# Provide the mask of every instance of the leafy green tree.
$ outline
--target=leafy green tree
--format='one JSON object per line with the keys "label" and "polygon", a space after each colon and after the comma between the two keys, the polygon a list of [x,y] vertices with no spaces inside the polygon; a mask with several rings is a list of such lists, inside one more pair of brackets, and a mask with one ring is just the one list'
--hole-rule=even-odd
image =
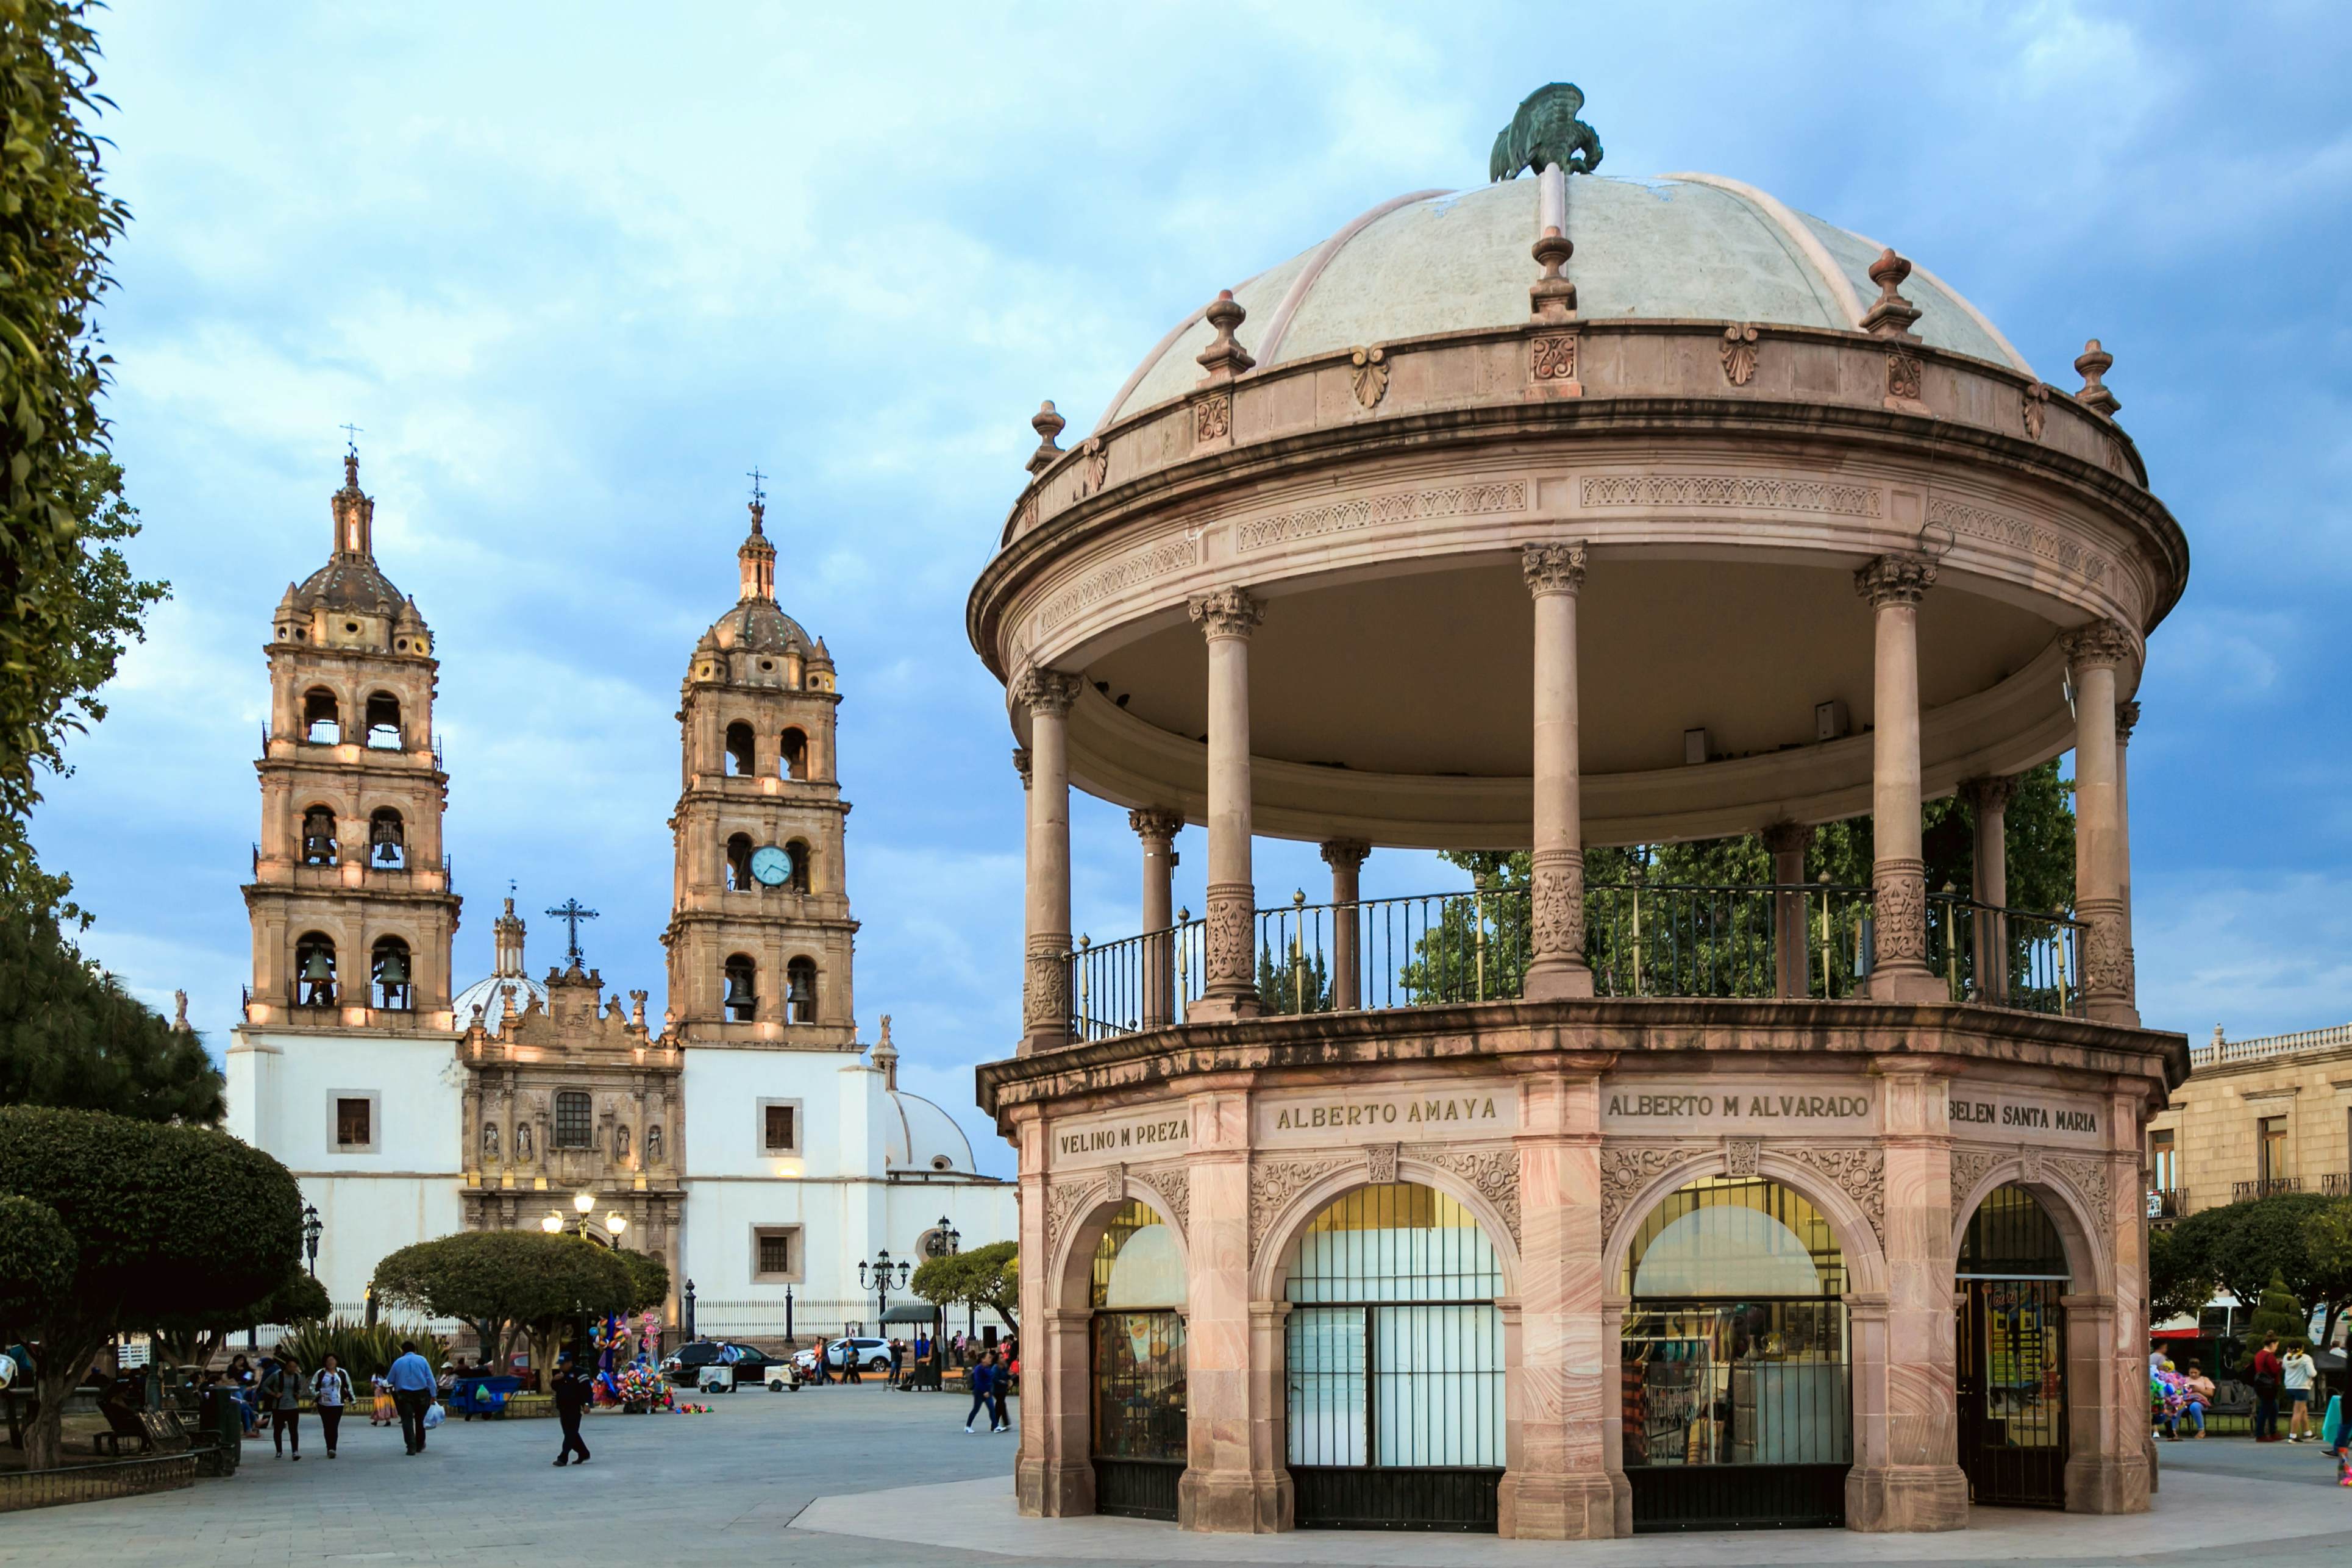
{"label": "leafy green tree", "polygon": [[992,1311],[1017,1331],[1018,1288],[1017,1243],[1004,1241],[925,1261],[918,1268],[909,1286],[915,1295],[943,1308],[962,1305]]}
{"label": "leafy green tree", "polygon": [[2320,1343],[2324,1347],[2332,1344],[2339,1320],[2352,1301],[2352,1199],[2322,1199],[2322,1205],[2306,1213],[2302,1225],[2304,1247],[2312,1266],[2315,1293],[2325,1308]]}
{"label": "leafy green tree", "polygon": [[2183,1245],[2177,1229],[2151,1228],[2148,1234],[2148,1273],[2149,1315],[2152,1323],[2184,1316],[2195,1317],[2213,1294],[2216,1283],[2192,1245]]}
{"label": "leafy green tree", "polygon": [[51,1304],[71,1287],[76,1259],[74,1238],[54,1210],[30,1198],[0,1194],[0,1343],[26,1336],[28,1326],[43,1319]]}
{"label": "leafy green tree", "polygon": [[1278,955],[1269,942],[1262,943],[1257,983],[1261,1008],[1269,1015],[1289,1015],[1332,1010],[1332,997],[1327,963],[1319,944],[1312,947],[1295,942]]}
{"label": "leafy green tree", "polygon": [[617,1254],[629,1273],[631,1281],[629,1297],[625,1310],[632,1314],[662,1308],[668,1300],[671,1275],[662,1258],[648,1253],[624,1250]]}
{"label": "leafy green tree", "polygon": [[2308,1311],[2282,1279],[2275,1277],[2259,1296],[2260,1303],[2249,1321],[2246,1336],[2250,1342],[2258,1344],[2269,1335],[2275,1335],[2284,1343],[2307,1337]]}
{"label": "leafy green tree", "polygon": [[50,910],[7,902],[0,893],[0,1104],[28,1104],[109,1111],[145,1121],[215,1124],[226,1111],[225,1080],[194,1033],[177,1029],[75,950]]}
{"label": "leafy green tree", "polygon": [[[2245,1304],[2260,1303],[2274,1280],[2294,1299],[2324,1307],[2330,1326],[2352,1300],[2352,1255],[2314,1246],[2315,1234],[2324,1240],[2336,1222],[2332,1216],[2315,1226],[2345,1201],[2310,1194],[2277,1194],[2198,1212],[2181,1220],[2173,1232],[2173,1247],[2182,1249],[2189,1267]],[[2300,1336],[2307,1331],[2301,1320],[2292,1331]]]}
{"label": "leafy green tree", "polygon": [[609,1248],[566,1233],[488,1230],[463,1232],[397,1249],[380,1261],[373,1274],[374,1291],[385,1301],[465,1321],[474,1328],[486,1360],[498,1361],[519,1332],[530,1338],[535,1365],[579,1320],[630,1311],[641,1276]]}
{"label": "leafy green tree", "polygon": [[96,1112],[22,1106],[0,1108],[0,1193],[31,1200],[53,1212],[73,1242],[74,1266],[69,1288],[50,1297],[18,1326],[40,1344],[36,1377],[41,1409],[26,1437],[27,1465],[37,1469],[56,1465],[64,1397],[112,1334],[176,1314],[193,1318],[253,1321],[254,1312],[293,1272],[299,1245],[301,1196],[293,1177],[279,1162],[224,1133],[199,1128],[161,1125]]}

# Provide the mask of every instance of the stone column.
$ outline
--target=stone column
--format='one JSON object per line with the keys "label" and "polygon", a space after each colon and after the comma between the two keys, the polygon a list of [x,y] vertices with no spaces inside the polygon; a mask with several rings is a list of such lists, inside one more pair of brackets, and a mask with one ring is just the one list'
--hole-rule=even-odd
{"label": "stone column", "polygon": [[1335,838],[1320,845],[1322,858],[1332,869],[1333,953],[1332,966],[1333,1008],[1340,1012],[1361,1008],[1360,911],[1356,907],[1360,901],[1360,870],[1371,847],[1365,840]]}
{"label": "stone column", "polygon": [[1618,1535],[1622,1469],[1612,1473],[1605,1417],[1619,1374],[1617,1336],[1604,1331],[1599,1113],[1603,1058],[1579,1058],[1568,1071],[1524,1079],[1524,1127],[1517,1139],[1523,1238],[1518,1284],[1518,1352],[1507,1373],[1516,1437],[1499,1490],[1499,1532],[1521,1539],[1600,1539]]}
{"label": "stone column", "polygon": [[1187,1163],[1191,1199],[1187,1236],[1188,1467],[1179,1484],[1179,1528],[1207,1532],[1264,1533],[1292,1528],[1293,1489],[1284,1459],[1283,1308],[1277,1300],[1253,1299],[1249,1104],[1245,1090],[1232,1089],[1196,1095],[1191,1101],[1192,1154]]}
{"label": "stone column", "polygon": [[1874,1195],[1881,1207],[1887,1278],[1885,1296],[1857,1299],[1853,1310],[1856,1422],[1854,1464],[1846,1482],[1849,1528],[1871,1531],[1925,1531],[1965,1529],[1969,1506],[1966,1477],[1957,1463],[1956,1359],[1949,1140],[1946,1080],[1916,1058],[1882,1058],[1877,1067],[1885,1129],[1879,1142],[1885,1171],[1875,1195],[1858,1179],[1845,1182],[1847,1193],[1865,1204]]}
{"label": "stone column", "polygon": [[1999,775],[1971,779],[1962,787],[1974,816],[1972,896],[1979,904],[1991,908],[1979,910],[1974,920],[1975,972],[1979,1000],[1993,1005],[2005,1005],[2009,992],[2006,915],[1997,912],[2007,906],[2005,810],[2018,785],[2015,776]]}
{"label": "stone column", "polygon": [[1191,618],[1203,628],[1208,648],[1208,865],[1204,996],[1190,1010],[1192,1018],[1214,1020],[1253,1016],[1259,1012],[1255,973],[1255,889],[1252,870],[1252,799],[1249,714],[1249,642],[1263,616],[1263,605],[1237,586],[1191,598]]}
{"label": "stone column", "polygon": [[1927,912],[1921,821],[1920,734],[1916,607],[1937,574],[1932,561],[1916,554],[1888,554],[1878,557],[1855,574],[1856,588],[1873,605],[1874,625],[1873,826],[1874,851],[1873,877],[1874,947],[1869,994],[1878,1000],[1930,1001],[1948,999],[1948,989],[1927,963]]}
{"label": "stone column", "polygon": [[2133,945],[2132,879],[2129,841],[2129,818],[2127,791],[2127,747],[2141,710],[2138,700],[2117,701],[2116,752],[2116,884],[2122,905],[2122,930],[2126,951],[2137,952]]}
{"label": "stone column", "polygon": [[1799,889],[1806,884],[1805,856],[1815,830],[1810,825],[1784,822],[1769,826],[1762,835],[1764,845],[1772,857],[1774,883],[1781,889],[1774,894],[1774,930],[1777,995],[1786,998],[1809,996],[1809,946],[1807,895]]}
{"label": "stone column", "polygon": [[[2146,1398],[2147,1234],[2140,1167],[2147,1108],[2143,1084],[2124,1083],[2106,1097],[2109,1149],[2078,1158],[2042,1157],[2043,1182],[2059,1176],[2079,1194],[2097,1232],[2112,1238],[2113,1291],[2088,1289],[2066,1295],[2068,1458],[2064,1495],[2068,1511],[2114,1513],[2146,1511],[2153,1481]],[[2076,1286],[2095,1286],[2096,1269],[2076,1267]]]}
{"label": "stone column", "polygon": [[1130,827],[1138,834],[1142,847],[1140,1018],[1144,1029],[1161,1027],[1174,1020],[1174,949],[1171,875],[1178,858],[1171,841],[1185,824],[1181,813],[1166,809],[1137,808],[1129,812]]}
{"label": "stone column", "polygon": [[1070,884],[1066,715],[1081,686],[1076,676],[1032,665],[1014,679],[1013,700],[1028,707],[1031,721],[1030,785],[1027,796],[1026,942],[1022,1055],[1070,1043],[1072,1013],[1068,952],[1070,945]]}
{"label": "stone column", "polygon": [[2103,620],[2067,634],[2063,640],[2075,693],[2076,917],[2086,925],[2082,983],[2086,1015],[2096,1021],[2137,1026],[2133,964],[2121,879],[2122,828],[2116,685],[2117,668],[2135,656],[2134,641],[2121,626]]}
{"label": "stone column", "polygon": [[1587,565],[1582,544],[1550,543],[1522,546],[1522,566],[1534,607],[1533,747],[1532,951],[1523,993],[1530,1000],[1593,995],[1593,982],[1585,955],[1584,864],[1581,838],[1576,605]]}

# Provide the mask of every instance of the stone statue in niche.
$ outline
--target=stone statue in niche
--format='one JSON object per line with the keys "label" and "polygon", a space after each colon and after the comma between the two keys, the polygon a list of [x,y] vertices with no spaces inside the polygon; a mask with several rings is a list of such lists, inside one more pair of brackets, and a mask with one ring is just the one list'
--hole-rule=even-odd
{"label": "stone statue in niche", "polygon": [[517,1158],[527,1162],[533,1157],[531,1127],[527,1121],[519,1124],[515,1132],[515,1148]]}
{"label": "stone statue in niche", "polygon": [[663,1156],[663,1144],[662,1131],[658,1122],[647,1126],[645,1136],[646,1157],[649,1163],[659,1163]]}
{"label": "stone statue in niche", "polygon": [[497,1122],[488,1122],[484,1125],[482,1135],[482,1154],[485,1163],[496,1163],[499,1157],[499,1131]]}
{"label": "stone statue in niche", "polygon": [[615,1162],[625,1164],[629,1159],[631,1140],[628,1126],[625,1123],[617,1123],[614,1129],[614,1155]]}

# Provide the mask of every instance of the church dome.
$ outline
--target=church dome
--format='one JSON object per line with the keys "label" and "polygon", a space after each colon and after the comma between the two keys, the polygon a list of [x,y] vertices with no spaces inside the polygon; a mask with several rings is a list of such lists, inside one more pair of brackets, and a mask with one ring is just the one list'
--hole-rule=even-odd
{"label": "church dome", "polygon": [[361,611],[391,616],[406,608],[404,596],[370,558],[340,555],[307,578],[296,591],[296,603],[303,608],[322,607],[331,610]]}
{"label": "church dome", "polygon": [[950,1116],[936,1103],[909,1092],[893,1089],[888,1092],[896,1114],[886,1130],[886,1153],[890,1170],[973,1174],[975,1168],[973,1152],[966,1135]]}
{"label": "church dome", "polygon": [[711,642],[721,649],[755,652],[782,652],[795,646],[806,653],[814,650],[814,641],[793,618],[784,613],[772,599],[755,597],[743,600],[715,622],[708,634]]}
{"label": "church dome", "polygon": [[[1430,334],[1525,326],[1529,318],[1530,244],[1555,221],[1575,248],[1566,268],[1583,321],[1687,319],[1856,331],[1881,289],[1867,275],[1881,243],[1787,206],[1767,194],[1722,176],[1681,173],[1646,180],[1549,174],[1454,192],[1423,190],[1376,205],[1321,243],[1233,289],[1248,317],[1243,342],[1259,368]],[[1922,313],[1911,330],[1929,345],[2033,374],[2031,367],[1983,313],[1915,260],[1905,290]],[[1192,390],[1202,375],[1197,357],[1216,334],[1199,311],[1164,337],[1110,402],[1103,425]]]}
{"label": "church dome", "polygon": [[494,1035],[500,1029],[506,1008],[506,988],[511,985],[518,1016],[535,1000],[543,1010],[547,1005],[548,994],[544,984],[521,974],[493,974],[467,986],[453,1001],[454,1018],[460,1029],[470,1026],[475,1007],[482,1008],[482,1026]]}

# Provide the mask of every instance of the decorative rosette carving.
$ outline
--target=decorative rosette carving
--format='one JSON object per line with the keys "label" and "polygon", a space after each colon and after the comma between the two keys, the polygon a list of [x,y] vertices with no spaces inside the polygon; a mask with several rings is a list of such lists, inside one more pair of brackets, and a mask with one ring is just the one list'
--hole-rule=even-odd
{"label": "decorative rosette carving", "polygon": [[1230,394],[1222,392],[1197,399],[1193,406],[1195,444],[1204,444],[1229,437],[1232,427],[1232,402]]}
{"label": "decorative rosette carving", "polygon": [[1885,355],[1887,398],[1901,402],[1916,403],[1920,400],[1923,376],[1922,363],[1916,354],[1898,350]]}
{"label": "decorative rosette carving", "polygon": [[1725,1152],[1727,1175],[1735,1179],[1748,1179],[1757,1176],[1760,1153],[1760,1140],[1756,1138],[1733,1137],[1726,1140]]}
{"label": "decorative rosette carving", "polygon": [[1540,384],[1567,382],[1576,379],[1579,338],[1576,333],[1538,335],[1530,340],[1529,374],[1531,381]]}
{"label": "decorative rosette carving", "polygon": [[1722,365],[1727,383],[1735,386],[1745,386],[1753,379],[1759,358],[1759,328],[1753,323],[1735,323],[1725,330],[1720,351]]}

